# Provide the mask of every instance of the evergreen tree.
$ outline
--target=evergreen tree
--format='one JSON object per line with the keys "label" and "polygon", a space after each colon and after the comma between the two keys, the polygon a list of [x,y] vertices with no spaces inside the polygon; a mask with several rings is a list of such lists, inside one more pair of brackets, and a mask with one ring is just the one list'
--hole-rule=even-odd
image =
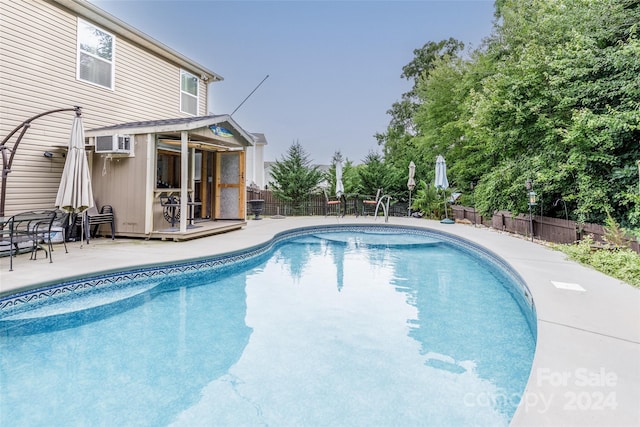
{"label": "evergreen tree", "polygon": [[396,200],[403,200],[408,197],[408,191],[406,188],[406,173],[391,167],[385,162],[380,154],[371,151],[364,160],[362,165],[357,168],[360,183],[358,190],[360,194],[372,196],[376,194],[378,189],[383,189],[385,194],[391,195]]}
{"label": "evergreen tree", "polygon": [[269,184],[276,198],[284,201],[291,202],[295,208],[300,208],[308,199],[310,194],[318,185],[322,179],[322,175],[317,166],[312,166],[307,154],[304,150],[300,143],[297,141],[291,145],[286,154],[282,156],[280,161],[276,161],[272,168],[271,174],[273,179]]}

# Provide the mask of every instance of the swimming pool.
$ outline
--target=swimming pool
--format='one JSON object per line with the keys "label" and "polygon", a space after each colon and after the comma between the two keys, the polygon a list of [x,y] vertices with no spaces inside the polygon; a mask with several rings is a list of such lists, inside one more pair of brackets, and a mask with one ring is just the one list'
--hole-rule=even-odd
{"label": "swimming pool", "polygon": [[353,227],[311,228],[284,233],[267,244],[223,257],[81,280],[0,300],[2,338],[0,342],[0,423],[5,416],[15,425],[83,424],[88,425],[211,425],[341,425],[508,424],[528,378],[535,345],[535,310],[526,286],[502,260],[470,243],[440,233],[404,228]]}

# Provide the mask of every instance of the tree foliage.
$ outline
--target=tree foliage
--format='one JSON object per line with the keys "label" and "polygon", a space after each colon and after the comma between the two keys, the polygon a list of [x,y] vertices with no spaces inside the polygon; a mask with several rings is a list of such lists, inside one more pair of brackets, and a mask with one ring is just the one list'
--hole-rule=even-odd
{"label": "tree foliage", "polygon": [[573,219],[592,222],[605,222],[608,212],[625,227],[640,227],[640,203],[637,162],[640,158],[640,43],[638,31],[640,4],[637,0],[500,0],[496,5],[496,23],[493,32],[480,49],[463,56],[462,45],[452,39],[428,43],[414,53],[416,58],[403,69],[402,77],[414,79],[414,87],[389,111],[391,121],[386,133],[376,137],[384,147],[384,162],[389,169],[407,175],[403,170],[411,159],[416,162],[416,177],[431,183],[436,155],[446,156],[450,184],[467,193],[474,189],[473,200],[485,214],[501,208],[517,212],[527,210],[525,180],[531,179],[540,201],[542,214],[564,216],[565,203]]}
{"label": "tree foliage", "polygon": [[308,155],[304,150],[300,143],[296,141],[290,147],[285,155],[273,165],[271,174],[273,179],[269,184],[276,198],[290,202],[296,207],[298,207],[308,200],[309,195],[318,185],[322,179],[322,172],[319,171],[317,166],[312,166]]}
{"label": "tree foliage", "polygon": [[371,151],[364,160],[363,164],[357,169],[359,181],[358,193],[371,196],[375,195],[378,189],[382,189],[386,195],[390,195],[397,200],[403,197],[397,197],[400,195],[398,191],[400,178],[399,172],[384,161],[383,157],[379,154]]}
{"label": "tree foliage", "polygon": [[386,132],[375,135],[378,143],[384,147],[384,157],[387,162],[398,165],[408,163],[413,152],[412,137],[416,135],[415,115],[420,103],[418,96],[418,87],[420,80],[428,76],[440,58],[453,56],[464,49],[464,44],[457,40],[451,38],[437,42],[430,41],[420,48],[413,51],[415,57],[410,63],[403,67],[401,77],[412,82],[412,88],[407,92],[402,94],[401,101],[394,103],[387,113],[392,117]]}

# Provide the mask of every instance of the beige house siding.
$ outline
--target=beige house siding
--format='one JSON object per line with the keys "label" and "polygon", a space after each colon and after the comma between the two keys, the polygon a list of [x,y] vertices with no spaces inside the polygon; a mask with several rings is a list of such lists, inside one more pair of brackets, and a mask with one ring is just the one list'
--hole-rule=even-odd
{"label": "beige house siding", "polygon": [[[132,236],[144,236],[145,213],[146,199],[141,195],[145,194],[147,170],[147,135],[136,135],[135,140],[136,157],[123,157],[99,155],[95,155],[92,173],[92,181],[95,194],[100,194],[95,198],[96,206],[99,210],[105,204],[112,206],[115,214],[116,230],[120,233]],[[109,230],[107,226],[103,226],[105,231]]]}
{"label": "beige house siding", "polygon": [[[189,116],[180,112],[180,68],[199,76],[198,70],[190,70],[184,66],[162,58],[109,29],[105,29],[115,36],[115,84],[113,90],[76,80],[76,41],[77,15],[50,2],[41,0],[0,1],[0,136],[0,140],[26,119],[52,109],[82,107],[85,130],[126,122]],[[55,202],[56,191],[64,164],[64,154],[74,112],[60,112],[35,120],[19,146],[7,183],[7,198],[5,210],[7,214],[30,209],[51,208]],[[199,89],[199,116],[207,113],[207,84],[201,79]],[[50,159],[43,156],[44,151],[50,151],[55,155]],[[98,157],[93,167],[103,167]],[[11,149],[15,136],[7,144]],[[136,146],[136,156],[143,153]]]}

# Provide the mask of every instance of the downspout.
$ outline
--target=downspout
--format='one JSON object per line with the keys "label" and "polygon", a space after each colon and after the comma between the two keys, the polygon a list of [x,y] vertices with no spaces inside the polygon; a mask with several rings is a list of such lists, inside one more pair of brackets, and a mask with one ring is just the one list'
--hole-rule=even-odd
{"label": "downspout", "polygon": [[[75,105],[73,108],[59,109],[51,110],[34,116],[23,122],[12,131],[4,138],[0,144],[0,150],[2,157],[2,183],[0,193],[0,217],[4,216],[5,208],[7,184],[8,175],[11,171],[11,167],[18,147],[23,137],[31,125],[31,122],[43,116],[59,112],[74,111],[78,117],[82,115],[81,107]],[[13,135],[21,129],[22,130],[14,144],[11,150],[9,150],[6,144]],[[7,159],[7,151],[12,151],[11,152]]]}

